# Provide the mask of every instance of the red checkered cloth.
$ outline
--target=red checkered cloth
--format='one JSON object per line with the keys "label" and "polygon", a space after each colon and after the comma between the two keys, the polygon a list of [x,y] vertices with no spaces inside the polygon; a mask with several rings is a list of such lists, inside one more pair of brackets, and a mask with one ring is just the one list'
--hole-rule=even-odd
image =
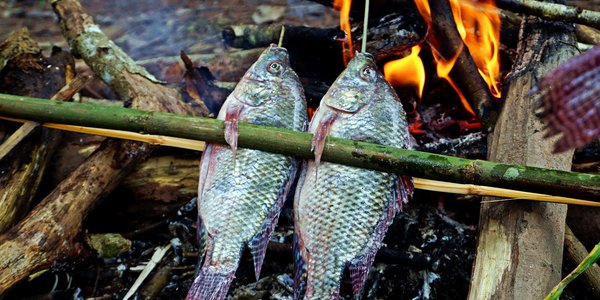
{"label": "red checkered cloth", "polygon": [[561,152],[574,148],[582,147],[600,136],[600,46],[596,46],[586,52],[567,61],[543,77],[532,91],[532,94],[539,96],[539,105],[537,114],[545,122],[546,138],[562,133],[561,137],[555,145],[554,152]]}

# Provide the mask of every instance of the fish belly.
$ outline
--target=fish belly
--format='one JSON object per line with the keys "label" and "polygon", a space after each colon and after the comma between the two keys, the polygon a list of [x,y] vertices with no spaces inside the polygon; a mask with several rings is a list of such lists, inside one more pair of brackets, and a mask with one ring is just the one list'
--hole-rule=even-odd
{"label": "fish belly", "polygon": [[344,268],[355,258],[364,254],[367,248],[373,249],[372,243],[381,243],[375,235],[376,229],[385,218],[392,207],[389,201],[394,201],[393,190],[395,183],[394,175],[382,172],[362,169],[325,162],[320,164],[316,179],[314,162],[309,162],[297,207],[297,217],[299,232],[304,244],[303,258],[306,263],[307,277],[306,299],[325,299],[336,298]]}

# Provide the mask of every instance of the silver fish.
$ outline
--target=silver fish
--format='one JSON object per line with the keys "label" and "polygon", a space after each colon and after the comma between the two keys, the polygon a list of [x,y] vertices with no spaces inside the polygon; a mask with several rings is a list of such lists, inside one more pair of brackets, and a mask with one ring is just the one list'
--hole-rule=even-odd
{"label": "silver fish", "polygon": [[302,87],[296,74],[290,67],[287,49],[271,45],[249,69],[221,108],[218,118],[225,121],[225,138],[230,147],[214,144],[209,144],[202,155],[199,186],[198,209],[199,239],[206,241],[206,252],[203,264],[196,277],[186,299],[224,299],[232,282],[245,244],[253,257],[256,278],[258,279],[265,254],[267,243],[272,233],[285,198],[297,172],[298,161],[291,157],[249,149],[237,149],[238,130],[238,121],[301,131],[305,130],[307,121],[305,100]]}
{"label": "silver fish", "polygon": [[410,178],[388,173],[363,169],[326,162],[320,162],[326,136],[330,136],[404,148],[409,148],[409,134],[405,113],[397,95],[378,70],[371,56],[365,53],[357,53],[345,70],[335,81],[324,97],[308,128],[313,134],[313,145],[315,160],[309,160],[302,171],[294,201],[296,235],[295,298],[300,298],[304,292],[304,299],[339,299],[339,287],[344,268],[349,267],[355,297],[360,297],[368,272],[385,234],[395,215],[412,193],[412,182]]}

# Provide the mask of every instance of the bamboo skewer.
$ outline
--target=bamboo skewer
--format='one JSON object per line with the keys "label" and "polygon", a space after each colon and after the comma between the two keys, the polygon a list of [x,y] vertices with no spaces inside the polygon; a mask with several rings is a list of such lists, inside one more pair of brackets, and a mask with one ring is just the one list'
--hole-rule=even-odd
{"label": "bamboo skewer", "polygon": [[[462,184],[419,178],[414,177],[414,186],[418,189],[439,192],[459,194],[466,194],[507,198],[514,198],[499,201],[527,200],[599,207],[600,207],[600,202],[597,202],[573,198],[536,193],[486,186],[470,184]],[[53,123],[42,123],[42,126],[49,128],[108,137],[138,141],[156,145],[166,146],[199,151],[203,151],[206,143],[202,141],[161,135],[144,134],[126,131],[100,128]],[[29,121],[24,119],[15,118],[0,116],[0,119],[23,123]]]}

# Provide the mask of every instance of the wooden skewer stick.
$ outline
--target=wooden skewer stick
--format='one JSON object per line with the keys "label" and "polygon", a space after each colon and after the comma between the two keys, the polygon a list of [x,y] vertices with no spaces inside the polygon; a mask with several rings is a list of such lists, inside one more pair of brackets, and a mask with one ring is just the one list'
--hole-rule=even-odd
{"label": "wooden skewer stick", "polygon": [[[468,194],[499,197],[506,198],[514,198],[506,201],[514,201],[514,199],[549,202],[600,207],[600,202],[589,201],[573,198],[549,195],[487,186],[454,183],[420,178],[414,178],[414,184],[415,188],[424,190],[448,193],[461,194]],[[74,132],[97,135],[115,138],[139,141],[156,145],[167,146],[192,150],[202,151],[205,146],[205,142],[196,140],[158,135],[142,134],[133,132],[117,130],[52,123],[41,123],[44,127]],[[18,122],[27,122],[28,120],[0,116],[1,119]]]}

